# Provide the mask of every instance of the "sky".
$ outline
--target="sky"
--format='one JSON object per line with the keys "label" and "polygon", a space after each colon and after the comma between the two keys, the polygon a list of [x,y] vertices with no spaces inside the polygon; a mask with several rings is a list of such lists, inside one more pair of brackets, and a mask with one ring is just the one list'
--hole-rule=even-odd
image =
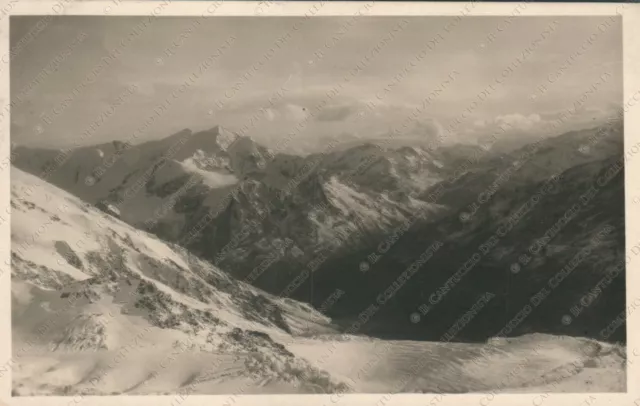
{"label": "sky", "polygon": [[[588,127],[612,114],[622,103],[622,51],[621,20],[604,17],[405,17],[223,17],[160,17],[150,22],[143,16],[56,16],[36,35],[28,36],[41,17],[12,16],[10,21],[11,61],[11,134],[13,143],[56,148],[131,139],[133,133],[137,142],[165,137],[186,128],[196,131],[220,125],[249,136],[267,146],[279,145],[288,152],[309,153],[337,138],[345,140],[379,138],[401,127],[403,137],[421,139],[439,138],[448,143],[473,143],[507,123],[510,130],[501,136],[514,137],[543,132],[549,133]],[[569,119],[552,131],[545,126],[570,109]],[[99,62],[116,49],[119,56]],[[163,103],[166,107],[156,116],[153,110]]]}

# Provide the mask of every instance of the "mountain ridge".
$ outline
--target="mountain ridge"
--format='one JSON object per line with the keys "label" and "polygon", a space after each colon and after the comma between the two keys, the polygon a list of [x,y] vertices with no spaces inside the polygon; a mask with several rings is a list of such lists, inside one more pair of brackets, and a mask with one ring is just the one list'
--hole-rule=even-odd
{"label": "mountain ridge", "polygon": [[[497,221],[526,193],[535,193],[537,185],[559,175],[556,185],[568,191],[564,199],[579,199],[579,193],[561,177],[568,174],[575,184],[582,184],[595,176],[616,157],[622,155],[622,123],[615,122],[608,126],[576,131],[540,140],[505,154],[472,146],[429,150],[414,145],[388,149],[369,143],[303,157],[270,151],[250,139],[239,137],[219,126],[194,134],[184,131],[155,142],[160,144],[141,144],[140,158],[134,167],[104,175],[104,180],[118,187],[104,188],[87,200],[92,203],[105,199],[118,203],[124,220],[186,248],[235,276],[273,293],[288,291],[291,284],[310,263],[312,270],[290,294],[296,299],[318,305],[335,290],[335,281],[344,281],[352,271],[335,272],[341,269],[349,269],[369,281],[373,273],[359,270],[376,266],[367,259],[370,255],[390,258],[397,247],[381,253],[377,247],[391,235],[432,234],[435,229],[456,243],[445,251],[454,259],[456,250],[464,253],[466,244],[482,244],[481,236],[494,227],[488,221]],[[349,308],[348,303],[356,304],[358,295],[353,294],[332,309],[334,318],[358,314],[357,306]],[[81,188],[63,179],[57,182],[82,198]],[[623,210],[616,209],[607,214],[619,225]],[[610,198],[620,191],[620,181],[614,181],[613,192],[603,194]],[[217,142],[220,135],[233,141],[223,148]],[[15,164],[26,170],[34,166],[27,160]],[[160,155],[162,148],[178,145],[172,153]],[[387,267],[398,269],[404,261],[393,260]],[[341,262],[340,258],[355,256],[359,251],[362,258]],[[540,228],[526,219],[522,222],[533,231]],[[487,264],[488,269],[504,266],[497,263]],[[444,268],[458,267],[445,261]],[[403,293],[409,304],[411,295]]]}

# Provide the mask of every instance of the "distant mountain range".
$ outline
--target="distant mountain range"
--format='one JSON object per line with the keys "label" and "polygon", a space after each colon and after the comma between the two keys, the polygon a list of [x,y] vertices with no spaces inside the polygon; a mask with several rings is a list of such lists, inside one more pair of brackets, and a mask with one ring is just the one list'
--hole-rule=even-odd
{"label": "distant mountain range", "polygon": [[[391,148],[372,143],[347,147],[328,144],[325,152],[302,157],[273,151],[221,127],[195,133],[185,130],[164,139],[136,145],[113,142],[68,151],[12,147],[12,163],[19,169],[44,179],[91,204],[114,208],[123,221],[185,248],[236,277],[273,294],[288,296],[320,307],[339,289],[345,293],[327,311],[336,321],[349,326],[365,313],[370,320],[362,330],[373,335],[437,339],[486,292],[498,295],[456,338],[463,340],[483,340],[499,333],[505,325],[512,325],[506,335],[535,331],[599,337],[601,330],[625,308],[624,255],[625,251],[623,126],[619,123],[568,133],[508,149],[459,145],[431,150],[416,145]],[[521,320],[519,314],[535,293],[546,298]],[[605,338],[624,341],[624,328]],[[622,269],[608,282],[601,281],[620,264]]]}

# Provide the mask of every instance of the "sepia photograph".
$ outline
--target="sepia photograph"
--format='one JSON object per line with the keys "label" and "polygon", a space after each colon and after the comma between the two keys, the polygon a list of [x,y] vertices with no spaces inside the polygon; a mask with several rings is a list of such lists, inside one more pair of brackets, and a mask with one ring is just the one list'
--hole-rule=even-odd
{"label": "sepia photograph", "polygon": [[0,59],[10,82],[10,102],[1,109],[2,120],[10,120],[10,147],[0,166],[10,180],[10,205],[1,216],[10,220],[10,243],[11,359],[0,366],[1,375],[11,374],[11,397],[168,395],[176,406],[191,395],[225,395],[229,405],[240,395],[331,394],[336,404],[342,394],[480,394],[480,405],[487,406],[497,394],[627,393],[627,315],[640,304],[640,298],[627,296],[626,270],[640,250],[640,242],[625,237],[625,164],[640,152],[640,144],[624,143],[625,114],[640,100],[640,91],[623,92],[623,20],[621,15],[525,15],[530,3],[509,3],[506,15],[472,15],[477,3],[458,3],[453,15],[376,15],[377,2],[358,2],[350,15],[321,15],[326,2],[305,3],[301,15],[268,15],[275,2],[254,2],[251,15],[216,15],[222,2],[201,4],[198,15],[170,16],[167,3],[158,2],[149,15],[115,15],[121,1],[101,2],[98,15],[9,15],[9,53]]}

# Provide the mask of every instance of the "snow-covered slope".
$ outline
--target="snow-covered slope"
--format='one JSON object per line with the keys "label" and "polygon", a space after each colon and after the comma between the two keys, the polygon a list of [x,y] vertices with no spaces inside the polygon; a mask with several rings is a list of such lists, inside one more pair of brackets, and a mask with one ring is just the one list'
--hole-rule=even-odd
{"label": "snow-covered slope", "polygon": [[193,134],[190,130],[185,130],[164,139],[139,145],[131,145],[119,141],[71,150],[52,150],[17,147],[13,152],[12,162],[17,167],[55,185],[92,204],[107,202],[117,206],[124,220],[132,224],[139,224],[146,219],[147,214],[162,209],[163,197],[185,185],[185,190],[201,182],[214,187],[223,187],[237,182],[237,178],[230,172],[230,163],[217,141],[217,129]]}
{"label": "snow-covered slope", "polygon": [[[150,369],[174,348],[204,351],[208,360],[223,358],[222,363],[234,371],[215,377],[223,385],[246,379],[245,369],[250,369],[254,378],[297,391],[332,391],[340,387],[325,374],[292,355],[277,341],[293,335],[333,331],[329,320],[307,305],[283,298],[278,298],[231,278],[210,264],[195,257],[180,247],[162,242],[153,236],[135,229],[79,200],[71,195],[16,168],[12,168],[12,296],[14,356],[19,359],[13,389],[19,394],[62,393],[66,390],[106,393],[110,391],[134,391],[135,382],[141,385],[152,378],[137,375],[141,370]],[[125,366],[140,362],[145,367],[127,374],[117,366],[98,379],[107,360],[120,352],[124,347],[137,349]],[[187,376],[169,376],[179,372],[160,367],[160,377],[141,391],[147,393],[159,392],[167,380],[178,379],[166,388],[178,387],[193,371],[181,371]],[[51,361],[47,371],[39,374],[37,386],[24,373]],[[181,359],[184,368],[189,369],[189,363]],[[308,381],[314,381],[313,388],[306,387]],[[85,354],[86,358],[78,361],[78,354]],[[125,381],[131,384],[130,388],[123,387]],[[94,378],[102,383],[92,385]],[[310,375],[310,380],[299,378]]]}
{"label": "snow-covered slope", "polygon": [[541,334],[533,334],[490,344],[480,344],[382,340],[357,336],[338,341],[333,336],[321,344],[318,339],[301,339],[289,347],[293,353],[307,359],[314,365],[323,368],[346,383],[353,392],[369,393],[395,393],[399,392],[420,393],[459,393],[480,392],[505,393],[574,392],[626,392],[625,348],[614,344],[603,343],[593,340]]}

